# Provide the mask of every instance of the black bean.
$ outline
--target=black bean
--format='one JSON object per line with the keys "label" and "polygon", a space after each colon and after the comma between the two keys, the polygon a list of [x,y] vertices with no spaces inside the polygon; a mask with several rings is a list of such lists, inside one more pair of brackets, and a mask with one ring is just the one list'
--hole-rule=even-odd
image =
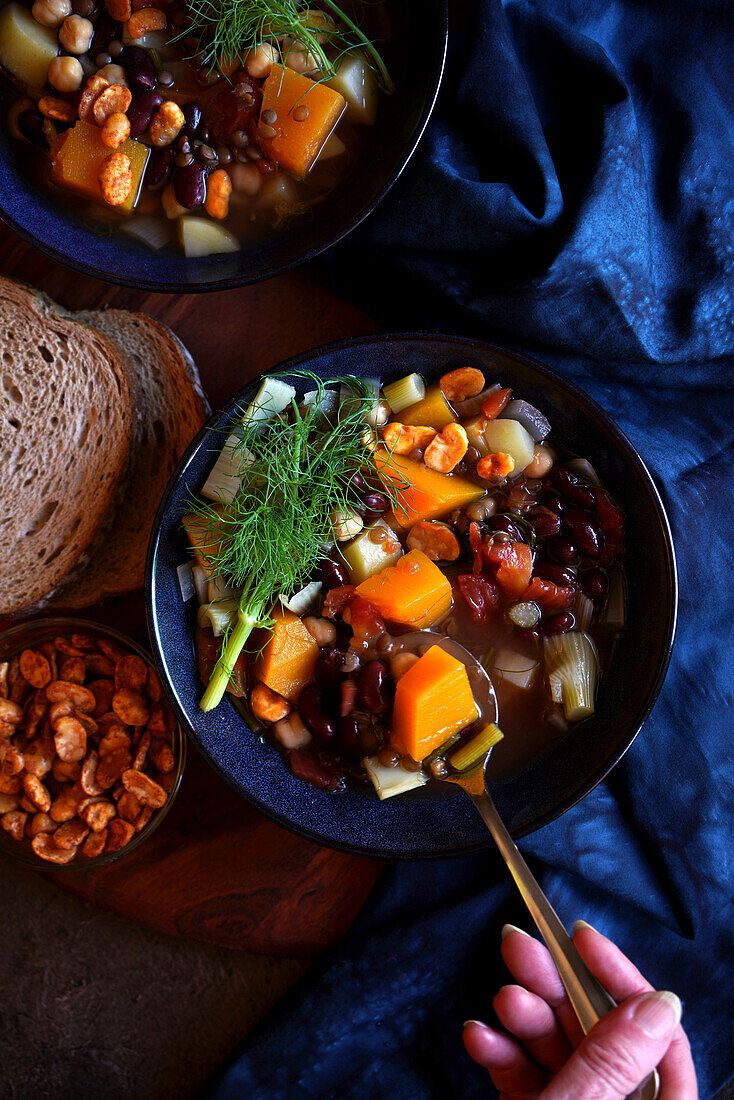
{"label": "black bean", "polygon": [[340,561],[336,561],[332,558],[325,558],[321,564],[321,578],[324,589],[328,591],[334,588],[346,586],[350,583],[350,578],[348,570],[345,564]]}
{"label": "black bean", "polygon": [[48,149],[48,142],[43,128],[44,124],[44,117],[40,112],[34,109],[29,109],[21,112],[17,118],[17,125],[20,132],[30,143],[44,149]]}
{"label": "black bean", "polygon": [[183,105],[182,109],[185,121],[184,120],[183,132],[190,138],[195,138],[202,122],[202,112],[199,104],[194,101],[189,101]]}
{"label": "black bean", "polygon": [[132,45],[125,48],[124,61],[129,79],[134,86],[143,90],[151,90],[156,87],[157,79],[156,69],[148,51],[142,47]]}
{"label": "black bean", "polygon": [[180,205],[188,209],[193,209],[202,205],[206,194],[206,174],[202,165],[196,160],[187,166],[176,170],[173,181],[175,195]]}
{"label": "black bean", "polygon": [[316,684],[308,684],[303,688],[298,697],[297,707],[300,717],[316,738],[325,743],[332,741],[336,735],[336,726],[334,721],[325,710],[321,691]]}
{"label": "black bean", "polygon": [[144,181],[147,188],[154,191],[162,189],[169,179],[174,167],[175,155],[174,149],[170,147],[154,148],[147,163]]}
{"label": "black bean", "polygon": [[608,589],[608,579],[606,575],[603,571],[596,569],[591,569],[584,572],[580,575],[580,581],[582,589],[588,598],[596,601],[604,598]]}
{"label": "black bean", "polygon": [[588,513],[578,508],[573,507],[566,510],[563,517],[564,525],[581,552],[589,557],[596,558],[600,556],[604,548],[604,538],[598,526]]}
{"label": "black bean", "polygon": [[138,90],[133,93],[132,102],[126,113],[130,124],[130,137],[138,137],[148,129],[153,115],[162,104],[163,98],[159,92],[152,90]]}
{"label": "black bean", "polygon": [[364,664],[359,677],[358,686],[358,694],[362,703],[367,710],[374,714],[382,713],[388,709],[390,705],[389,673],[382,661],[374,660]]}

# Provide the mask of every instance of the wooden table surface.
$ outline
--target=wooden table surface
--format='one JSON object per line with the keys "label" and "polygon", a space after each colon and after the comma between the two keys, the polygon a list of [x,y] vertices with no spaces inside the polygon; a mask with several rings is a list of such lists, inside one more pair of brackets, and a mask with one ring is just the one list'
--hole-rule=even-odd
{"label": "wooden table surface", "polygon": [[[271,955],[311,956],[342,937],[361,907],[380,870],[381,863],[324,848],[279,828],[242,801],[206,764],[190,744],[189,760],[177,800],[163,824],[135,853],[107,867],[53,873],[48,875],[62,888],[150,927],[220,945]],[[197,295],[169,295],[140,292],[88,278],[57,265],[0,224],[0,273],[41,289],[67,309],[86,309],[107,306],[149,312],[173,329],[194,356],[212,408],[216,409],[249,380],[288,357],[335,339],[377,331],[372,319],[339,298],[307,267],[261,284],[237,290]],[[147,644],[142,596],[135,594],[80,615],[109,623]]]}

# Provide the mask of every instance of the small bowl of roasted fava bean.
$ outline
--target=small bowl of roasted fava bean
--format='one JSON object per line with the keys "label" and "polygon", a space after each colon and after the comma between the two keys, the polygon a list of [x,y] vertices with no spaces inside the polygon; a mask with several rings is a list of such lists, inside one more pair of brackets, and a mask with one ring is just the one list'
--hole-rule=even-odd
{"label": "small bowl of roasted fava bean", "polygon": [[38,620],[15,626],[0,636],[0,850],[35,867],[85,866],[109,863],[134,850],[164,819],[180,786],[185,760],[185,741],[148,656],[138,644],[111,628],[81,620],[56,618]]}

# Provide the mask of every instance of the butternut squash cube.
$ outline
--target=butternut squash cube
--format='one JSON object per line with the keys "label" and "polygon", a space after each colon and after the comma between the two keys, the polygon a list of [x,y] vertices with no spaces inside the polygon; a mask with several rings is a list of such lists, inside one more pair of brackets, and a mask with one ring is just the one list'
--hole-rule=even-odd
{"label": "butternut squash cube", "polygon": [[478,716],[465,665],[439,646],[432,646],[399,680],[396,687],[390,743],[399,753],[408,755],[421,762],[453,735],[472,723]]}
{"label": "butternut squash cube", "polygon": [[412,550],[393,565],[370,577],[357,586],[356,593],[377,608],[383,618],[420,629],[430,626],[449,610],[452,600],[452,590],[450,582],[441,570],[421,550]]}
{"label": "butternut squash cube", "polygon": [[103,205],[108,209],[129,213],[137,202],[145,168],[150,151],[145,145],[133,139],[129,139],[120,145],[118,151],[129,157],[132,168],[132,187],[128,200],[111,209],[104,201],[99,184],[99,172],[102,164],[112,151],[102,140],[100,127],[80,120],[75,125],[59,136],[52,144],[52,176],[55,182],[62,186],[68,187],[89,200]]}
{"label": "butternut squash cube", "polygon": [[272,126],[276,132],[274,137],[259,140],[263,150],[269,158],[299,178],[306,176],[327,139],[336,126],[346,107],[346,99],[337,91],[276,63],[264,83],[261,113],[272,109],[276,116]]}
{"label": "butternut squash cube", "polygon": [[319,647],[299,617],[286,609],[278,609],[273,612],[274,627],[267,643],[253,669],[253,676],[272,690],[292,701],[296,699],[304,686],[313,680],[315,664],[320,652]]}
{"label": "butternut squash cube", "polygon": [[423,399],[403,410],[397,418],[404,424],[413,425],[427,425],[439,432],[447,425],[456,421],[456,417],[447,402],[439,386],[435,385],[428,388]]}
{"label": "butternut squash cube", "polygon": [[457,475],[440,473],[429,468],[423,464],[378,448],[374,451],[373,458],[382,482],[397,494],[397,501],[394,508],[395,517],[402,527],[410,527],[419,520],[439,518],[483,496],[485,491],[482,487]]}

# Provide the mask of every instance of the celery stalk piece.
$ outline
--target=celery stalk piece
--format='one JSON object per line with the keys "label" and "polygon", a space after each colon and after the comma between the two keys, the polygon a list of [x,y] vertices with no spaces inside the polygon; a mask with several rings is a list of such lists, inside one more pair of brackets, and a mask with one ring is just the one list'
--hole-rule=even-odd
{"label": "celery stalk piece", "polygon": [[199,605],[209,602],[207,584],[208,582],[205,570],[200,565],[193,565],[192,573],[193,581],[196,591],[197,598]]}
{"label": "celery stalk piece", "polygon": [[494,723],[490,723],[464,745],[450,756],[448,761],[452,767],[459,771],[467,770],[482,760],[494,745],[503,739],[504,735]]}
{"label": "celery stalk piece", "polygon": [[326,390],[321,391],[317,390],[312,390],[304,393],[301,403],[301,408],[315,411],[327,419],[334,416],[338,409],[340,400],[339,395],[336,390]]}
{"label": "celery stalk piece", "polygon": [[182,600],[185,603],[195,595],[196,589],[193,574],[193,565],[192,561],[188,561],[177,566],[177,574]]}
{"label": "celery stalk piece", "polygon": [[200,703],[200,708],[205,712],[214,709],[221,701],[228,685],[234,666],[252,630],[259,625],[263,625],[262,618],[263,608],[261,604],[239,608],[237,615],[237,623],[229,635],[223,648],[222,654],[216,664]]}
{"label": "celery stalk piece", "polygon": [[425,382],[419,374],[413,373],[383,387],[383,395],[394,415],[423,399],[425,395]]}
{"label": "celery stalk piece", "polygon": [[598,660],[595,648],[587,634],[576,631],[544,638],[544,648],[546,660],[546,668],[549,679],[554,675],[560,681],[562,701],[566,718],[571,722],[576,722],[593,715],[595,707],[595,694],[598,671]]}
{"label": "celery stalk piece", "polygon": [[295,614],[301,616],[309,613],[314,609],[316,601],[322,588],[322,583],[318,580],[310,583],[289,597],[282,593],[279,598],[282,605]]}
{"label": "celery stalk piece", "polygon": [[411,772],[399,765],[395,767],[386,767],[380,764],[377,756],[366,758],[361,762],[374,786],[380,801],[422,786],[427,782],[427,775],[421,771]]}
{"label": "celery stalk piece", "polygon": [[280,413],[295,399],[296,393],[294,388],[276,377],[268,376],[262,382],[253,400],[246,410],[242,418],[242,424],[248,424],[269,419]]}
{"label": "celery stalk piece", "polygon": [[577,593],[573,607],[573,613],[577,629],[581,631],[586,631],[591,624],[594,612],[594,603],[583,592]]}

